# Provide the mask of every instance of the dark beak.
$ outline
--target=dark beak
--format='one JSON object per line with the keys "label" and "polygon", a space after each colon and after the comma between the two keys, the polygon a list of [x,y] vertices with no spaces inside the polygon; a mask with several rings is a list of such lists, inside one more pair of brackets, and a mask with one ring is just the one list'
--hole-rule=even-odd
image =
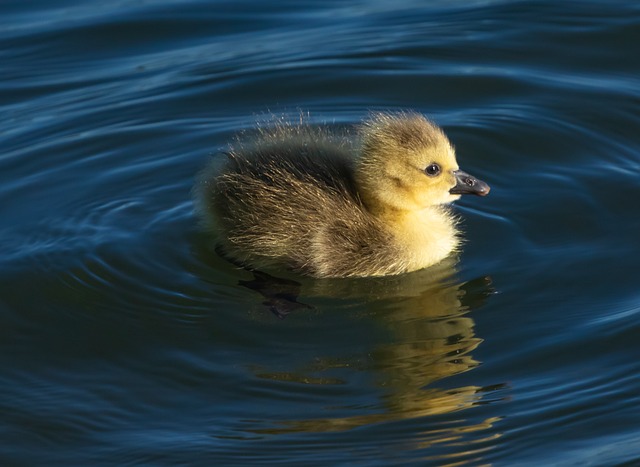
{"label": "dark beak", "polygon": [[456,181],[456,185],[450,189],[450,194],[473,194],[481,196],[485,196],[490,192],[490,188],[488,184],[472,176],[461,170],[453,171]]}

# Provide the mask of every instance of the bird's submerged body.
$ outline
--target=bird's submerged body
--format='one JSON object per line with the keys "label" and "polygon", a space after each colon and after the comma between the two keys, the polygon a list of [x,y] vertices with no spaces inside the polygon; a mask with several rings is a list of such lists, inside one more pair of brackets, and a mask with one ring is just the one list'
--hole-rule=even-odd
{"label": "bird's submerged body", "polygon": [[[396,177],[414,165],[402,156],[389,166],[383,161],[385,153],[405,149],[410,153],[423,144],[443,145],[442,149],[451,148],[439,129],[422,117],[413,114],[401,116],[380,116],[368,123],[370,132],[389,130],[389,126],[400,125],[414,131],[435,132],[435,136],[427,134],[412,140],[411,130],[402,136],[397,148],[373,148],[382,152],[373,154],[366,146],[377,143],[365,134],[360,152],[350,139],[329,134],[325,130],[304,125],[277,125],[261,132],[249,141],[239,142],[227,154],[228,158],[219,167],[204,172],[198,184],[199,206],[206,224],[216,235],[216,241],[223,254],[233,261],[256,269],[282,267],[316,277],[351,277],[393,275],[420,269],[437,263],[455,250],[459,242],[455,227],[456,219],[439,199],[431,205],[412,190],[411,180],[416,174],[410,172],[408,181]],[[449,196],[450,180],[443,191]],[[423,160],[432,163],[434,153]],[[380,176],[385,183],[376,183],[376,176]],[[383,134],[379,143],[389,143]],[[427,178],[423,171],[419,176]]]}

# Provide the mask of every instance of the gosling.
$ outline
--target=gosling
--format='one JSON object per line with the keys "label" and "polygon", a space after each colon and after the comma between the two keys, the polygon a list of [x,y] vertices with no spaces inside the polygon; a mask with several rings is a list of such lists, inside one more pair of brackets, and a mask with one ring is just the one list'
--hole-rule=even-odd
{"label": "gosling", "polygon": [[218,251],[232,262],[254,269],[285,268],[317,278],[398,275],[434,265],[458,249],[460,241],[456,217],[447,205],[465,194],[487,195],[490,189],[488,185],[459,169],[453,147],[441,129],[421,115],[413,113],[375,114],[357,129],[359,144],[354,148],[347,137],[336,137],[325,130],[302,124],[293,125],[280,123],[268,129],[262,129],[256,137],[232,145],[222,166],[211,167],[203,172],[196,187],[197,205],[206,226],[216,236]]}

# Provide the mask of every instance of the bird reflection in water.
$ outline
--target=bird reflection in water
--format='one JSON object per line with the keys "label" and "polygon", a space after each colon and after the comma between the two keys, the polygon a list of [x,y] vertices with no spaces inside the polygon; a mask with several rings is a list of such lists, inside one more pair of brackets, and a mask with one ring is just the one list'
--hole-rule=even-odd
{"label": "bird reflection in water", "polygon": [[[255,433],[272,434],[303,432],[322,432],[343,431],[374,424],[436,416],[466,409],[482,404],[486,393],[501,390],[501,385],[489,387],[467,386],[446,389],[436,387],[437,382],[472,369],[480,364],[471,354],[483,341],[474,333],[474,322],[468,313],[483,304],[494,291],[489,277],[484,277],[465,283],[455,283],[454,259],[437,266],[414,273],[391,277],[350,280],[323,280],[300,283],[291,280],[275,278],[263,273],[255,273],[254,279],[242,283],[265,296],[264,304],[279,318],[284,318],[290,313],[304,312],[310,305],[303,303],[306,299],[322,297],[360,299],[367,303],[366,309],[376,324],[389,330],[391,337],[387,343],[379,344],[368,353],[368,361],[363,365],[362,359],[344,358],[316,359],[308,367],[289,372],[273,372],[266,369],[254,369],[254,373],[260,378],[316,385],[328,385],[345,383],[337,379],[311,376],[346,366],[352,369],[359,366],[365,371],[373,371],[378,386],[383,392],[378,410],[360,415],[281,421],[275,426],[250,430]],[[455,424],[423,432],[420,440],[415,440],[415,447],[424,447],[432,443],[457,440],[466,433],[477,432],[490,427],[497,420],[487,419],[470,425],[459,419]],[[300,293],[306,298],[299,301]]]}

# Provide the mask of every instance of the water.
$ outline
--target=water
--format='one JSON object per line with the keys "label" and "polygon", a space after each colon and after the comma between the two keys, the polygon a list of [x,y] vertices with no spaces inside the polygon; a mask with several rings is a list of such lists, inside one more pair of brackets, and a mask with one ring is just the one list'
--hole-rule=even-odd
{"label": "water", "polygon": [[[0,454],[1,465],[189,464],[360,465],[633,465],[640,462],[640,295],[638,291],[640,167],[640,8],[636,1],[417,1],[227,2],[33,0],[3,2],[0,8],[0,344]],[[218,258],[196,224],[190,192],[196,174],[236,134],[271,112],[293,115],[308,111],[312,122],[348,126],[377,110],[415,109],[440,123],[456,146],[461,166],[493,186],[488,198],[459,201],[467,242],[461,257],[432,269],[394,278],[318,281],[296,277],[299,306],[280,320],[263,303],[269,298],[241,284],[253,277]]]}

